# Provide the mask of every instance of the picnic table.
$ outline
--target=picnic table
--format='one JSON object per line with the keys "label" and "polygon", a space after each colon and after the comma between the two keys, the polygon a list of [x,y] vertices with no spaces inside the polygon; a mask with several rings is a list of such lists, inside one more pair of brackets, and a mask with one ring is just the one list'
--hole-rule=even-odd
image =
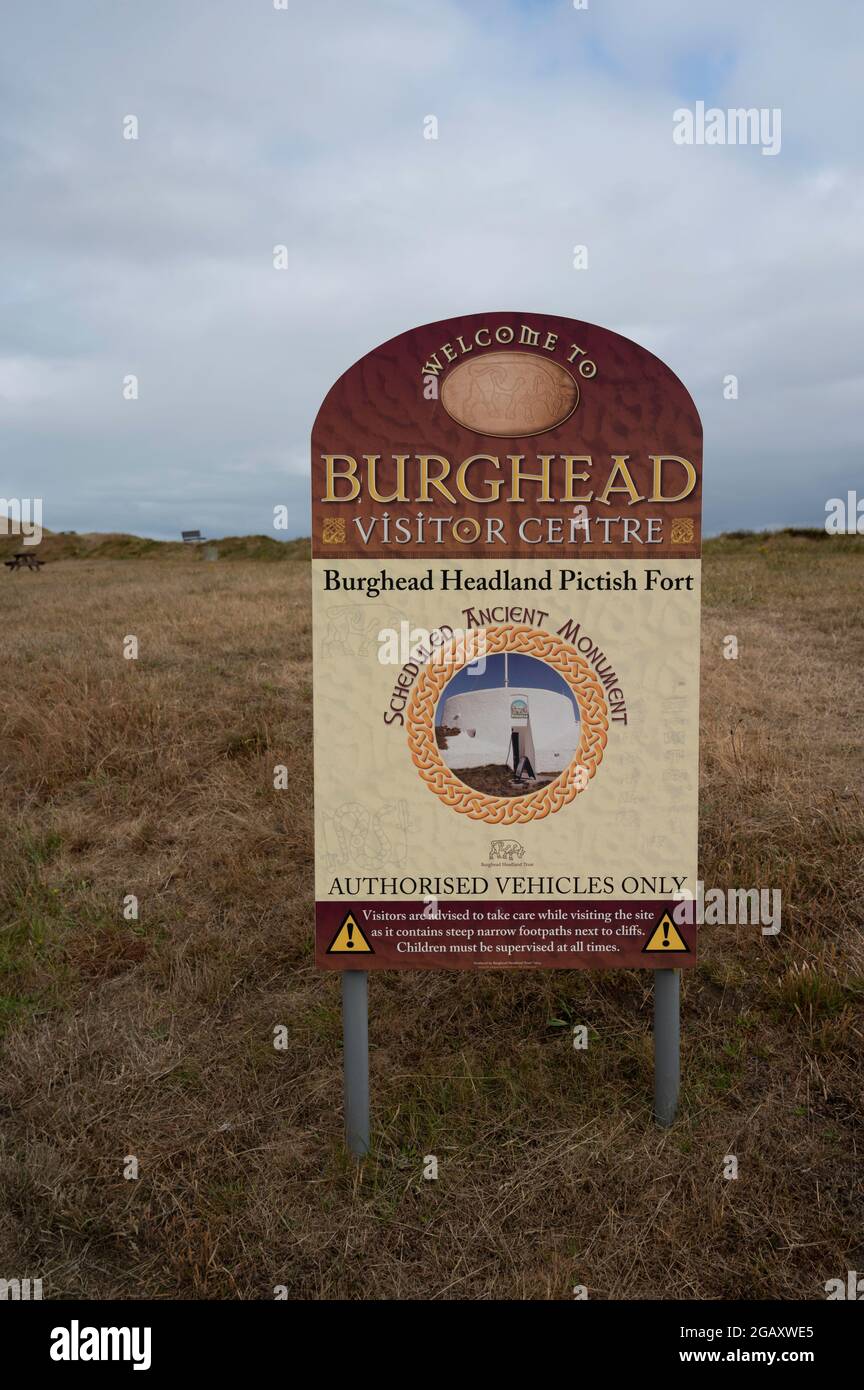
{"label": "picnic table", "polygon": [[16,552],[12,558],[4,561],[5,566],[12,572],[21,568],[27,568],[39,572],[41,567],[45,562],[30,552]]}

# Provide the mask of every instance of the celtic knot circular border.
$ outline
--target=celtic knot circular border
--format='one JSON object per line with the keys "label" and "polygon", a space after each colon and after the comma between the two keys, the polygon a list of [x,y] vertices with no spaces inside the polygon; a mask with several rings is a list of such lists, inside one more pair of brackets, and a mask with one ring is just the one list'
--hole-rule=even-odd
{"label": "celtic knot circular border", "polygon": [[459,670],[479,659],[476,646],[462,639],[441,650],[419,675],[409,703],[407,715],[408,742],[414,764],[431,790],[453,809],[476,820],[507,825],[544,818],[570,802],[587,786],[580,768],[586,769],[590,781],[602,760],[609,725],[607,704],[598,678],[574,647],[557,637],[526,625],[506,625],[486,628],[483,654],[489,656],[509,651],[531,656],[546,662],[561,675],[575,696],[581,716],[581,741],[573,760],[554,781],[521,797],[492,797],[469,787],[444,763],[435,738],[434,713],[442,690]]}

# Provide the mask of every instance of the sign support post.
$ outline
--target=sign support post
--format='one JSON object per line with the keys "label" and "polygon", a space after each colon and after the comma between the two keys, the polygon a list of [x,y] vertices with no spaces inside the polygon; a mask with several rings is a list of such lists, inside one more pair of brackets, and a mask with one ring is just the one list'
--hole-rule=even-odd
{"label": "sign support post", "polygon": [[671,1126],[676,1118],[680,1083],[680,971],[672,969],[659,968],[654,971],[654,1044],[655,1066],[655,1120],[658,1125],[665,1128]]}
{"label": "sign support post", "polygon": [[370,1137],[369,1104],[368,1025],[368,975],[367,971],[343,970],[342,975],[344,1106],[346,1136],[349,1151],[358,1158],[365,1157],[369,1149]]}

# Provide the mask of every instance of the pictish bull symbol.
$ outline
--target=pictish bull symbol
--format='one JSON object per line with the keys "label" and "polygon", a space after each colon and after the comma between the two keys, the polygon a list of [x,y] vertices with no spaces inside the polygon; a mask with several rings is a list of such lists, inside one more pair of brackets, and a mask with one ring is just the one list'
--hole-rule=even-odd
{"label": "pictish bull symbol", "polygon": [[490,852],[490,859],[501,859],[511,862],[514,858],[521,859],[524,855],[526,849],[517,841],[509,839],[506,840],[497,840],[492,842]]}

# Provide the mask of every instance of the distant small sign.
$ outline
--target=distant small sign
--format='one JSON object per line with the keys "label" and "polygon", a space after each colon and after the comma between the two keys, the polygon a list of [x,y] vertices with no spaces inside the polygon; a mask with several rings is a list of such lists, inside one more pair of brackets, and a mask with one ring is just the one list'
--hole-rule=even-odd
{"label": "distant small sign", "polygon": [[202,536],[200,530],[185,530],[181,532],[182,540],[185,543],[198,543],[203,542],[206,538]]}

